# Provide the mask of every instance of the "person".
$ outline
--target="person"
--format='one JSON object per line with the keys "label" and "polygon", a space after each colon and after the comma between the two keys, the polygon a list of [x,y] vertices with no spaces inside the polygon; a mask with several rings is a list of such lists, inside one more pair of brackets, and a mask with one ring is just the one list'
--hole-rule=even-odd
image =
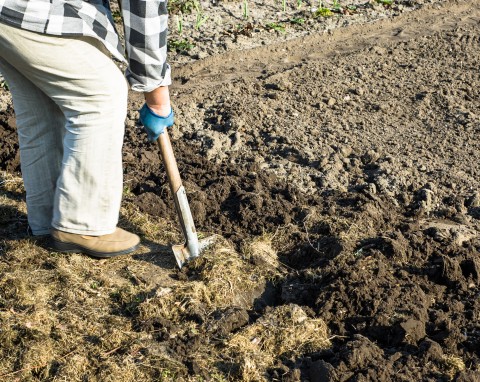
{"label": "person", "polygon": [[[28,222],[33,235],[51,235],[53,249],[64,252],[80,252],[98,258],[106,258],[133,252],[139,246],[139,236],[117,227],[123,187],[122,149],[127,107],[128,83],[133,91],[145,93],[145,102],[140,115],[148,114],[152,126],[145,126],[149,137],[153,141],[158,137],[158,128],[172,126],[174,117],[170,102],[171,69],[167,61],[167,2],[163,0],[121,0],[121,8],[125,39],[125,50],[115,29],[108,0],[1,0],[0,5],[0,70],[11,91],[18,133],[21,169],[26,191]],[[125,76],[112,59],[112,56],[128,65]]]}

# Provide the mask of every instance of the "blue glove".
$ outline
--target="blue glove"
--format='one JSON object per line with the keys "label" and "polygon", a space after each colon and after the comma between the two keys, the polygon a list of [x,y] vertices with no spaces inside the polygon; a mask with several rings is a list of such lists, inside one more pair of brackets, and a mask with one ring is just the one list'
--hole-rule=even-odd
{"label": "blue glove", "polygon": [[146,102],[140,110],[140,121],[144,127],[150,142],[155,142],[164,131],[165,128],[173,126],[174,122],[174,116],[173,109],[167,117],[163,117],[158,115],[149,108]]}

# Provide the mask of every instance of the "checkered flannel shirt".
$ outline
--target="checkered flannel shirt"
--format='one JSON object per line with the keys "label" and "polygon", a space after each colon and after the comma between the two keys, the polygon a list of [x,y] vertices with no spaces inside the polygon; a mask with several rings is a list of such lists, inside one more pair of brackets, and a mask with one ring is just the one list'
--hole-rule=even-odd
{"label": "checkered flannel shirt", "polygon": [[51,35],[66,36],[88,36],[96,38],[103,42],[112,55],[118,59],[128,63],[126,75],[133,90],[144,92],[152,90],[160,86],[171,85],[170,68],[166,61],[167,51],[167,0],[121,0],[121,4],[125,36],[127,61],[124,56],[124,50],[115,29],[108,0],[0,0],[0,22],[28,30]]}

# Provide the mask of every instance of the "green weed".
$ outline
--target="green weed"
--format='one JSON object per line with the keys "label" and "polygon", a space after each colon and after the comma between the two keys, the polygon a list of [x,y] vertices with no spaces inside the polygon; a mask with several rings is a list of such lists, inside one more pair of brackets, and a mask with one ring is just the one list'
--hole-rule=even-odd
{"label": "green weed", "polygon": [[333,16],[333,12],[328,8],[321,6],[315,11],[314,16],[315,17],[329,17]]}
{"label": "green weed", "polygon": [[304,18],[296,17],[298,18],[293,18],[288,21],[292,24],[301,25],[305,23],[305,19]]}
{"label": "green weed", "polygon": [[195,45],[191,43],[186,39],[181,40],[169,39],[167,43],[167,47],[169,51],[188,51],[192,49]]}
{"label": "green weed", "polygon": [[334,0],[332,4],[332,9],[337,12],[341,10],[341,8],[340,1],[338,0]]}
{"label": "green weed", "polygon": [[279,32],[284,33],[286,32],[286,28],[284,24],[273,22],[266,24],[266,28],[269,30],[274,30]]}
{"label": "green weed", "polygon": [[393,5],[394,1],[395,0],[376,0],[376,2],[380,4],[389,6]]}

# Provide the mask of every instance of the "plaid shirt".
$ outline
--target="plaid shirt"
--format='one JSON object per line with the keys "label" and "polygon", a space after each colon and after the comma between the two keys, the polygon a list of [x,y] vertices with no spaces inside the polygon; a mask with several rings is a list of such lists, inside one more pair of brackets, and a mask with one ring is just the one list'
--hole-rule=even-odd
{"label": "plaid shirt", "polygon": [[127,61],[124,57],[124,50],[115,29],[108,0],[0,0],[0,22],[28,30],[51,35],[66,36],[87,36],[94,37],[102,41],[108,50],[118,59],[129,63],[126,75],[133,90],[144,92],[152,90],[160,86],[171,85],[170,68],[166,61],[167,51],[167,0],[121,0],[121,4],[125,34]]}

